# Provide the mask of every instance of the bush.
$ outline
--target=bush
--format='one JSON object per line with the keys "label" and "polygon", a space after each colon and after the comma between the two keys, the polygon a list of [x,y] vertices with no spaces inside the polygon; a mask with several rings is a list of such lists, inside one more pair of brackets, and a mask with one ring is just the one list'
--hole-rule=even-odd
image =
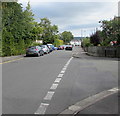
{"label": "bush", "polygon": [[43,44],[39,43],[33,42],[31,45],[32,46],[39,46]]}
{"label": "bush", "polygon": [[90,38],[84,38],[82,42],[82,47],[88,47],[93,45],[90,43]]}
{"label": "bush", "polygon": [[64,44],[63,40],[57,39],[55,39],[53,45],[54,43],[54,46],[58,47],[59,45],[63,45]]}

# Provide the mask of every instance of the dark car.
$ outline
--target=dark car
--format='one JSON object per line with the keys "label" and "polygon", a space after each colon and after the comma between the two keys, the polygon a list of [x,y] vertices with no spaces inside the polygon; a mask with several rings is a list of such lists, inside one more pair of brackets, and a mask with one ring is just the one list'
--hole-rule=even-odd
{"label": "dark car", "polygon": [[27,48],[26,52],[26,56],[43,56],[44,54],[44,52],[40,46],[32,46],[28,48]]}
{"label": "dark car", "polygon": [[65,49],[66,50],[72,50],[73,48],[73,46],[71,45],[67,45]]}

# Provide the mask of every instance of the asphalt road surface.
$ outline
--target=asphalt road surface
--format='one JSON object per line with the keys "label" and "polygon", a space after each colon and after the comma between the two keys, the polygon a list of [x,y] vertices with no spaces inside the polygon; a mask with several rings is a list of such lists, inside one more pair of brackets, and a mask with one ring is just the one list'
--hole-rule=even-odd
{"label": "asphalt road surface", "polygon": [[[90,96],[98,93],[118,86],[118,61],[114,59],[98,58],[88,56],[82,51],[79,51],[79,47],[75,47],[73,51],[64,51],[66,50],[55,51],[47,55],[39,57],[25,57],[22,59],[6,63],[2,65],[2,110],[3,114],[59,114],[68,107],[73,104],[81,100]],[[77,49],[76,53],[81,52],[81,58],[72,58],[72,54]],[[117,113],[117,111],[113,111],[113,113]]]}

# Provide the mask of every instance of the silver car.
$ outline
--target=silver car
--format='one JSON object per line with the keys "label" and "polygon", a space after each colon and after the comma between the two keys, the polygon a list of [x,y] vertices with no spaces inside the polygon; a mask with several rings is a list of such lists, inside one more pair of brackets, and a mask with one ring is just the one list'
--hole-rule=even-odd
{"label": "silver car", "polygon": [[43,56],[44,54],[44,50],[43,52],[42,47],[38,46],[32,46],[28,48],[27,48],[26,52],[26,56],[34,55],[35,56]]}
{"label": "silver car", "polygon": [[47,46],[48,45],[40,45],[41,48],[42,46],[42,50],[43,50],[45,54],[47,54],[51,51],[50,50]]}

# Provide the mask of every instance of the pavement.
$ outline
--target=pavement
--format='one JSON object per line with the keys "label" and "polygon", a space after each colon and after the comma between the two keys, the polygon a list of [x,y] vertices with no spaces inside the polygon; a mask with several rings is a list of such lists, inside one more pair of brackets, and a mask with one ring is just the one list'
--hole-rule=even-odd
{"label": "pavement", "polygon": [[11,56],[5,57],[0,57],[0,63],[6,62],[9,61],[18,59],[24,57],[26,55],[19,55],[15,56]]}
{"label": "pavement", "polygon": [[[62,113],[63,116],[67,114],[69,116],[69,115],[73,115],[78,116],[84,114],[91,114],[89,115],[94,114],[117,114],[115,113],[117,112],[119,112],[118,115],[120,112],[119,111],[118,108],[119,99],[118,90],[119,92],[118,88],[114,88],[113,90],[109,90],[103,91],[99,93],[84,99],[80,101],[79,101],[71,106],[70,106],[58,115],[61,115]],[[91,58],[99,59],[99,57],[95,57],[86,55],[86,51],[85,53],[84,50],[80,47],[76,47],[76,49],[73,49],[72,56],[75,58],[83,59],[84,58],[89,58],[93,59]],[[7,62],[13,60],[19,59],[25,56],[23,55],[18,55],[20,56],[3,57],[1,61],[1,63]],[[113,60],[117,60],[117,58],[107,58],[105,59]],[[112,111],[111,109],[112,106]],[[116,99],[118,100],[115,100]]]}
{"label": "pavement", "polygon": [[[96,114],[102,114],[102,115],[106,114],[119,115],[120,113],[118,107],[119,102],[120,104],[119,100],[119,96],[120,97],[118,93],[119,91],[118,87],[117,90],[114,91],[113,89],[112,94],[107,94],[109,95],[104,94],[100,96],[99,95],[105,92],[111,91],[112,90],[103,91],[99,93],[84,99],[70,106],[62,112],[60,113],[63,114],[67,114],[71,116],[71,114],[75,116],[80,116],[84,114],[87,114],[91,116],[91,115]],[[97,59],[101,58],[99,59],[113,60],[118,61],[118,59],[116,58],[98,57],[96,57],[87,55],[86,56],[87,52],[83,52],[85,51],[80,47],[76,47],[76,49],[73,49],[73,54],[72,54],[74,58],[78,58],[81,59],[86,58],[86,59],[88,58]],[[112,111],[111,109],[112,106]]]}

